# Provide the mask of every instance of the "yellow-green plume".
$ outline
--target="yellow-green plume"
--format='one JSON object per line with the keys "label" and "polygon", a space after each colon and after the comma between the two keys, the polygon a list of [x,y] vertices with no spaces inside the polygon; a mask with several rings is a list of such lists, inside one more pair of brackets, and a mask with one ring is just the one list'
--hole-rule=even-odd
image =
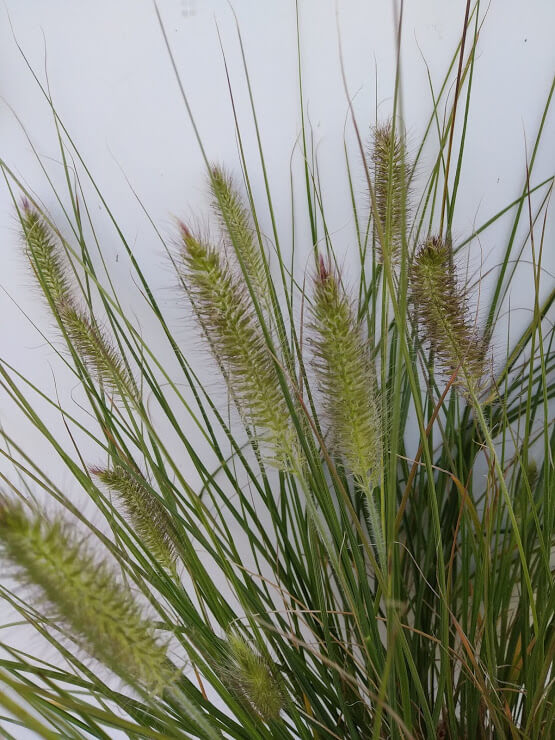
{"label": "yellow-green plume", "polygon": [[51,229],[37,209],[32,206],[28,200],[23,199],[19,213],[26,255],[34,272],[39,285],[47,298],[54,306],[67,299],[70,294],[70,287],[58,242]]}
{"label": "yellow-green plume", "polygon": [[375,374],[369,354],[368,343],[356,318],[350,302],[343,289],[336,274],[320,258],[319,269],[315,277],[312,310],[313,349],[314,355],[313,362],[321,389],[331,435],[331,443],[364,488],[371,490],[377,484],[381,461],[381,429],[378,411]]}
{"label": "yellow-green plume", "polygon": [[392,121],[373,127],[372,133],[371,154],[373,169],[373,185],[375,194],[377,211],[373,217],[380,220],[382,239],[380,237],[380,231],[376,230],[378,253],[382,263],[386,255],[394,262],[399,259],[403,236],[406,231],[408,200],[408,166],[405,139],[396,126],[393,130]]}
{"label": "yellow-green plume", "polygon": [[468,318],[467,303],[465,291],[458,284],[453,259],[451,246],[439,237],[430,237],[425,241],[416,254],[410,273],[410,291],[416,314],[416,320],[424,339],[428,341],[444,371],[450,375],[459,367],[457,382],[472,392],[478,391],[484,371],[484,346]]}
{"label": "yellow-green plume", "polygon": [[75,642],[127,682],[141,685],[150,692],[159,693],[172,681],[173,671],[167,657],[167,648],[157,640],[153,624],[149,621],[129,590],[117,579],[108,565],[92,555],[82,540],[67,524],[57,519],[50,520],[41,511],[32,512],[10,499],[0,498],[0,549],[4,561],[13,567],[19,581],[35,588],[38,601],[42,601],[54,612],[53,617]]}
{"label": "yellow-green plume", "polygon": [[71,345],[91,374],[96,375],[99,381],[113,393],[130,397],[136,396],[137,391],[134,379],[122,359],[119,353],[97,324],[93,323],[83,311],[76,306],[73,300],[68,300],[60,303],[57,307],[59,317]]}
{"label": "yellow-green plume", "polygon": [[183,277],[200,322],[218,362],[224,370],[231,392],[247,422],[254,426],[261,439],[273,448],[272,461],[279,467],[288,467],[295,450],[295,433],[274,362],[268,348],[257,317],[244,287],[220,253],[203,239],[195,237],[185,226],[181,224]]}
{"label": "yellow-green plume", "polygon": [[261,716],[264,721],[277,720],[283,706],[284,696],[275,672],[269,661],[251,647],[241,636],[231,634],[228,639],[228,663],[225,667],[224,674],[226,681],[235,692],[254,710]]}
{"label": "yellow-green plume", "polygon": [[249,209],[247,208],[241,195],[236,188],[230,175],[221,168],[213,167],[210,173],[210,186],[212,197],[212,205],[224,231],[235,250],[239,263],[247,275],[258,300],[265,306],[268,299],[268,289],[263,255],[256,234]]}
{"label": "yellow-green plume", "polygon": [[159,500],[150,490],[139,472],[132,474],[119,465],[112,469],[94,468],[90,470],[108,489],[114,492],[123,506],[126,517],[141,540],[162,565],[171,570],[175,567],[177,535],[167,511]]}
{"label": "yellow-green plume", "polygon": [[100,329],[78,305],[73,295],[66,273],[60,244],[41,214],[25,199],[22,203],[20,213],[22,232],[26,254],[39,284],[67,335],[70,345],[79,356],[88,370],[95,374],[102,383],[113,392],[129,396],[136,395],[136,384],[118,352]]}

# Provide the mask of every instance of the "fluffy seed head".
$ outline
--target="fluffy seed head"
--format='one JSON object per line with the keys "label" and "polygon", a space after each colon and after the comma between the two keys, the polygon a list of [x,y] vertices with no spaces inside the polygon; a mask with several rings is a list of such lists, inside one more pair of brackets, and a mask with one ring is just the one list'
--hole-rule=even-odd
{"label": "fluffy seed head", "polygon": [[133,397],[137,394],[135,382],[123,361],[119,353],[99,327],[91,322],[87,315],[77,307],[71,298],[60,303],[57,307],[60,319],[72,346],[90,372],[95,374],[103,385],[107,387],[113,393]]}
{"label": "fluffy seed head", "polygon": [[440,237],[429,237],[417,252],[410,274],[410,287],[412,300],[415,308],[416,319],[424,338],[428,341],[444,371],[450,375],[459,367],[457,382],[468,390],[478,391],[483,376],[485,348],[469,321],[465,290],[458,285],[451,247]]}
{"label": "fluffy seed head", "polygon": [[343,456],[347,466],[366,489],[371,490],[376,483],[381,460],[381,430],[379,421],[375,374],[369,354],[368,343],[356,318],[351,304],[334,271],[320,258],[319,269],[315,276],[312,310],[312,327],[313,364],[320,384],[331,433],[332,443],[337,453]]}
{"label": "fluffy seed head", "polygon": [[264,260],[249,210],[246,206],[230,175],[221,168],[216,166],[211,169],[210,176],[210,186],[212,197],[212,207],[218,218],[222,227],[238,257],[238,261],[246,273],[258,299],[265,305],[268,294]]}
{"label": "fluffy seed head", "polygon": [[37,209],[31,205],[27,198],[22,200],[20,212],[20,220],[25,253],[29,261],[39,285],[48,300],[55,306],[62,301],[67,299],[70,293],[70,288],[59,245],[51,229]]}
{"label": "fluffy seed head", "polygon": [[14,568],[19,582],[33,587],[37,592],[37,598],[54,611],[54,617],[66,630],[76,643],[126,681],[140,684],[153,693],[161,692],[171,681],[173,671],[167,658],[167,648],[156,640],[154,627],[144,615],[132,595],[116,577],[108,566],[94,557],[67,524],[57,519],[50,520],[41,512],[32,513],[17,502],[0,497],[0,551],[4,560]]}
{"label": "fluffy seed head", "polygon": [[240,697],[266,721],[278,720],[283,704],[283,693],[273,668],[269,661],[252,648],[243,638],[237,635],[230,635],[228,639],[228,649],[229,653],[228,664],[224,671],[227,681]]}
{"label": "fluffy seed head", "polygon": [[142,541],[150,551],[163,566],[171,570],[175,567],[177,535],[167,512],[163,505],[159,500],[149,489],[141,474],[137,471],[132,475],[120,465],[112,469],[102,468],[94,468],[90,470],[105,486],[116,494],[124,509],[126,517]]}
{"label": "fluffy seed head", "polygon": [[224,369],[231,393],[246,421],[254,426],[261,440],[269,444],[274,452],[271,459],[278,467],[287,468],[295,452],[295,436],[287,405],[280,386],[277,372],[252,305],[243,286],[233,273],[225,259],[206,241],[194,235],[183,225],[181,231],[183,247],[182,252],[183,278],[194,305],[199,320],[219,364]]}
{"label": "fluffy seed head", "polygon": [[393,130],[393,122],[390,121],[372,128],[371,155],[377,211],[373,216],[380,220],[381,228],[384,238],[382,243],[377,233],[377,242],[380,260],[383,261],[386,254],[393,262],[399,259],[403,235],[406,231],[408,202],[408,165],[405,139],[397,127]]}

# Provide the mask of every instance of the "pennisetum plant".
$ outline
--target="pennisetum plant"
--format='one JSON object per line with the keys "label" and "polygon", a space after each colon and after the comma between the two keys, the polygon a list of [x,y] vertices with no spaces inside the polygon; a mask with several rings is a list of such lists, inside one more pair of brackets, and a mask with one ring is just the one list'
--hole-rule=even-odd
{"label": "pennisetum plant", "polygon": [[[536,183],[533,167],[551,97],[551,89],[526,173],[526,185],[513,202],[466,235],[453,236],[477,39],[483,18],[479,4],[468,4],[463,35],[441,88],[431,88],[431,112],[420,147],[408,147],[399,84],[395,86],[391,117],[368,123],[352,121],[367,193],[357,193],[351,151],[346,157],[360,267],[357,285],[348,267],[339,268],[303,106],[302,149],[310,243],[305,245],[309,266],[300,275],[280,241],[279,213],[274,210],[253,96],[252,110],[267,198],[254,194],[244,135],[236,121],[243,176],[206,160],[209,203],[218,234],[191,228],[182,221],[164,243],[195,330],[207,349],[200,370],[176,320],[166,316],[148,277],[97,188],[171,362],[123,306],[107,266],[93,248],[94,225],[79,177],[95,182],[44,87],[58,133],[68,192],[52,191],[60,203],[68,203],[67,224],[56,225],[5,160],[0,163],[18,218],[23,255],[49,313],[47,334],[56,359],[80,389],[76,402],[87,414],[84,420],[70,403],[48,394],[0,358],[0,392],[26,416],[66,471],[64,485],[54,482],[50,465],[2,426],[0,453],[18,474],[3,474],[0,496],[0,596],[19,619],[32,625],[56,656],[46,659],[0,638],[0,732],[11,738],[23,727],[44,738],[235,738],[239,740],[430,738],[542,738],[554,735],[553,526],[553,329],[548,319],[555,292],[543,289],[544,228],[553,178]],[[530,320],[503,353],[495,326],[507,307],[515,235],[525,219],[527,228],[521,259],[531,261]],[[460,256],[507,212],[514,220],[491,296],[463,278]],[[43,416],[44,404],[60,414],[71,449]],[[213,390],[214,373],[220,373],[230,403]],[[260,210],[269,208],[272,237],[262,231]],[[424,150],[434,154],[428,178],[424,177]],[[67,151],[81,176],[70,173]]]}

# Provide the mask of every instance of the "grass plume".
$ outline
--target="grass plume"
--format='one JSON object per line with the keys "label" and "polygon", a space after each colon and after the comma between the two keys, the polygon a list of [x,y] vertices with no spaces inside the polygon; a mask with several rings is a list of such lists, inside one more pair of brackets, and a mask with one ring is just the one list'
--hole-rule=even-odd
{"label": "grass plume", "polygon": [[210,186],[213,210],[217,215],[223,230],[236,253],[238,261],[248,278],[258,300],[264,307],[268,299],[268,286],[263,255],[256,234],[251,212],[245,204],[241,195],[235,185],[231,176],[222,167],[214,166],[210,172]]}
{"label": "grass plume", "polygon": [[207,335],[218,362],[225,370],[232,395],[237,399],[240,410],[248,422],[254,426],[261,439],[273,448],[273,459],[278,467],[288,467],[289,462],[295,454],[295,435],[288,409],[279,382],[278,374],[244,286],[238,280],[221,254],[204,239],[198,238],[181,225],[183,277],[189,291],[203,329]]}
{"label": "grass plume", "polygon": [[451,247],[446,241],[438,237],[429,237],[417,252],[410,273],[410,287],[417,325],[420,327],[423,337],[427,340],[446,373],[450,375],[459,368],[458,383],[475,393],[479,390],[484,372],[484,361],[485,347],[468,319],[467,300],[464,289],[460,287],[456,274]]}
{"label": "grass plume", "polygon": [[331,444],[335,453],[341,456],[347,469],[353,474],[357,483],[363,491],[375,541],[381,562],[385,563],[385,547],[381,524],[373,495],[373,488],[379,483],[382,452],[382,430],[379,417],[375,374],[369,352],[369,343],[363,334],[361,325],[356,319],[351,303],[343,288],[337,275],[320,255],[319,268],[314,278],[312,313],[312,332],[313,364],[318,378],[330,432]]}
{"label": "grass plume", "polygon": [[176,533],[167,510],[154,494],[150,491],[140,473],[136,472],[131,474],[121,466],[117,466],[111,469],[105,468],[92,468],[91,473],[97,477],[109,490],[115,493],[119,501],[123,506],[127,519],[140,539],[162,565],[171,570],[175,569],[176,553]]}
{"label": "grass plume", "polygon": [[283,692],[277,679],[275,672],[266,658],[256,651],[239,635],[233,634],[228,637],[228,662],[224,669],[224,676],[233,688],[253,710],[259,714],[264,721],[278,720],[284,703]]}
{"label": "grass plume", "polygon": [[76,306],[74,300],[68,300],[60,303],[57,307],[58,312],[63,328],[67,334],[72,347],[77,353],[87,369],[112,393],[131,398],[136,397],[137,391],[135,382],[117,349],[111,343],[109,339],[97,324],[92,322],[84,312]]}
{"label": "grass plume", "polygon": [[337,275],[320,257],[318,270],[315,276],[312,311],[313,349],[313,364],[319,380],[334,449],[343,457],[346,464],[364,488],[370,490],[377,484],[381,461],[381,431],[376,394],[376,379],[369,353],[368,342],[363,335],[362,328],[356,319],[351,303],[344,291]]}
{"label": "grass plume", "polygon": [[38,283],[46,298],[55,306],[67,300],[71,293],[70,286],[58,241],[44,218],[36,208],[32,206],[28,199],[24,198],[21,203],[20,213],[20,220],[25,252],[32,268]]}
{"label": "grass plume", "polygon": [[96,323],[91,321],[87,314],[79,308],[69,284],[59,242],[41,214],[27,199],[23,199],[20,214],[21,228],[25,251],[38,283],[66,334],[70,345],[85,365],[110,391],[131,397],[136,396],[136,385],[129,371],[119,353]]}
{"label": "grass plume", "polygon": [[0,497],[0,546],[3,561],[14,567],[19,582],[39,590],[38,601],[44,600],[56,614],[57,621],[65,626],[71,638],[92,656],[102,662],[125,681],[141,684],[156,694],[164,689],[172,677],[165,646],[157,640],[154,628],[128,590],[117,580],[109,566],[90,553],[86,546],[63,521],[46,517],[42,512],[28,512],[20,503]]}
{"label": "grass plume", "polygon": [[376,232],[379,259],[382,263],[386,254],[392,262],[397,262],[400,256],[402,240],[406,231],[408,212],[408,180],[409,166],[407,155],[405,138],[397,126],[393,127],[391,120],[372,128],[370,153],[373,166],[373,185],[375,193],[377,212],[373,215],[380,220],[384,244],[379,236],[380,232]]}

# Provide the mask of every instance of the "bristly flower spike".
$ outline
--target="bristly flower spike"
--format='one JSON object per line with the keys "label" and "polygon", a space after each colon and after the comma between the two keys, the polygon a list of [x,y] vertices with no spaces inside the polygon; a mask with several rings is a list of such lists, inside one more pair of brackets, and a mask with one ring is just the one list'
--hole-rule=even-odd
{"label": "bristly flower spike", "polygon": [[93,323],[85,313],[75,305],[74,300],[68,300],[60,303],[57,307],[60,320],[73,348],[79,356],[88,370],[97,376],[101,383],[113,393],[122,396],[133,398],[137,398],[137,390],[135,381],[119,353],[97,324]]}
{"label": "bristly flower spike", "polygon": [[24,198],[20,212],[22,232],[26,253],[38,283],[66,334],[72,348],[79,356],[87,369],[93,372],[104,385],[112,392],[131,397],[137,396],[136,384],[120,355],[102,331],[77,304],[72,292],[62,257],[60,245],[40,212]]}
{"label": "bristly flower spike", "polygon": [[212,207],[218,218],[222,228],[235,251],[239,263],[246,274],[258,300],[262,306],[266,306],[268,299],[268,286],[264,261],[264,256],[257,238],[250,211],[246,206],[230,175],[221,168],[214,165],[210,172],[210,186],[212,197]]}
{"label": "bristly flower spike", "polygon": [[67,524],[58,519],[49,520],[42,512],[31,512],[18,503],[0,496],[0,551],[4,560],[13,565],[20,583],[25,583],[37,590],[37,600],[44,601],[54,613],[54,617],[77,644],[127,682],[140,685],[154,694],[160,693],[173,682],[176,674],[167,657],[167,647],[157,640],[154,627],[132,595],[115,576],[110,567],[93,555]]}
{"label": "bristly flower spike", "polygon": [[313,351],[314,355],[313,363],[321,388],[333,444],[361,485],[371,490],[377,482],[377,478],[381,463],[381,429],[378,410],[375,373],[369,354],[368,343],[356,318],[350,301],[344,291],[335,272],[326,264],[320,255],[319,268],[314,279],[314,296],[312,308]]}
{"label": "bristly flower spike", "polygon": [[440,237],[430,237],[425,241],[416,254],[410,273],[410,288],[412,301],[415,308],[415,318],[424,338],[428,342],[442,366],[444,371],[450,375],[458,369],[457,383],[472,394],[479,392],[485,368],[485,349],[484,344],[468,319],[467,302],[465,290],[458,285],[451,246]]}
{"label": "bristly flower spike", "polygon": [[371,158],[374,170],[373,177],[377,211],[374,215],[380,222],[381,229],[376,231],[379,258],[382,263],[386,255],[394,263],[399,260],[403,238],[407,228],[409,200],[408,176],[409,170],[405,138],[396,125],[395,131],[391,120],[372,129]]}
{"label": "bristly flower spike", "polygon": [[71,291],[64,264],[57,241],[51,229],[39,212],[24,198],[19,212],[25,253],[35,274],[38,284],[49,301],[55,306],[68,299]]}
{"label": "bristly flower spike", "polygon": [[292,460],[297,458],[295,432],[273,359],[268,348],[253,307],[244,287],[233,272],[224,257],[204,239],[195,237],[185,225],[181,223],[183,278],[203,330],[206,334],[217,361],[225,372],[230,391],[246,421],[254,426],[262,441],[269,444],[274,452],[269,460],[281,469],[290,469]]}
{"label": "bristly flower spike", "polygon": [[246,703],[250,707],[261,716],[264,721],[278,720],[284,701],[284,696],[275,672],[267,659],[257,652],[239,635],[231,634],[228,639],[228,663],[224,667],[224,678],[230,686]]}
{"label": "bristly flower spike", "polygon": [[167,511],[159,500],[149,489],[141,474],[137,471],[132,474],[121,466],[117,466],[112,469],[102,468],[92,468],[91,473],[97,477],[109,490],[114,492],[122,505],[127,519],[141,540],[154,556],[163,566],[172,571],[175,569],[177,535]]}
{"label": "bristly flower spike", "polygon": [[314,292],[312,308],[312,328],[313,363],[321,390],[331,438],[330,442],[335,452],[343,458],[346,468],[352,472],[358,485],[365,493],[370,521],[381,562],[385,563],[385,548],[381,525],[372,490],[379,482],[382,454],[382,430],[380,422],[375,373],[369,352],[368,342],[356,317],[350,301],[345,293],[335,272],[320,255],[319,267],[314,280]]}

